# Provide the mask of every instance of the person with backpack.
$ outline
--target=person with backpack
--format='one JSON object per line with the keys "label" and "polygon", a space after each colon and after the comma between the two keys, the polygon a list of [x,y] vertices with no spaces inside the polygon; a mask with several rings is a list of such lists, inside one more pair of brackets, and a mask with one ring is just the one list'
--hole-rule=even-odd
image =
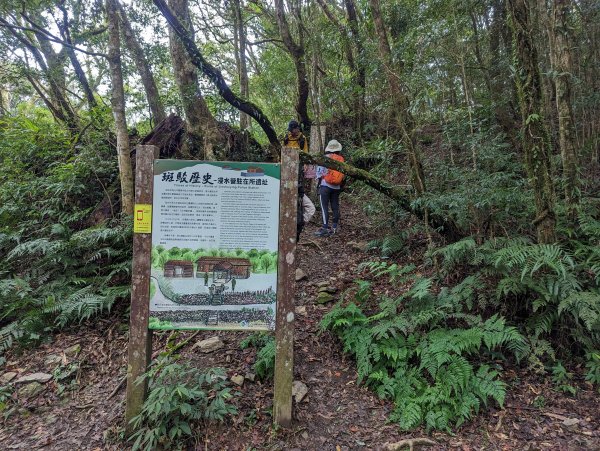
{"label": "person with backpack", "polygon": [[283,145],[286,147],[297,148],[305,152],[308,152],[308,141],[305,136],[302,132],[299,123],[295,120],[291,120],[288,124],[288,128],[286,133],[283,139]]}
{"label": "person with backpack", "polygon": [[[329,236],[336,233],[338,230],[340,218],[339,197],[341,190],[341,186],[344,180],[344,174],[338,171],[318,166],[316,175],[319,181],[319,186],[318,190],[322,213],[323,225],[315,234],[317,236]],[[342,145],[336,140],[331,140],[327,145],[325,151],[326,156],[335,160],[343,162],[345,158],[341,155]],[[329,205],[333,213],[332,224],[329,223]]]}

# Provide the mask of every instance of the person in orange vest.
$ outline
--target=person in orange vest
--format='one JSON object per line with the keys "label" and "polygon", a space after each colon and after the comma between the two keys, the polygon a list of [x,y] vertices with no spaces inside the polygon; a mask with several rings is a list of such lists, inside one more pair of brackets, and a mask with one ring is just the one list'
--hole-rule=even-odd
{"label": "person in orange vest", "polygon": [[[337,233],[340,219],[339,199],[342,183],[345,175],[338,171],[320,166],[317,167],[318,190],[322,213],[323,226],[314,235],[324,237]],[[342,146],[336,139],[329,141],[326,147],[325,154],[328,158],[343,162],[344,158],[341,154]],[[333,213],[332,224],[329,223],[329,205]]]}

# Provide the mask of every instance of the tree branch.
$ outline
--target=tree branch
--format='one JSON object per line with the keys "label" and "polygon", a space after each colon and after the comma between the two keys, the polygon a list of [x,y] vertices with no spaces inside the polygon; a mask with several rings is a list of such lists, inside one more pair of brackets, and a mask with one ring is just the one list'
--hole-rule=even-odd
{"label": "tree branch", "polygon": [[271,145],[271,153],[273,158],[279,158],[280,144],[275,130],[269,119],[265,116],[261,109],[252,102],[243,100],[232,91],[223,77],[220,71],[210,64],[204,57],[194,42],[190,37],[189,33],[175,16],[166,4],[164,0],[152,0],[155,4],[179,37],[191,58],[191,62],[214,84],[222,98],[234,107],[250,116],[257,121],[267,136]]}
{"label": "tree branch", "polygon": [[267,38],[269,39],[264,39],[256,41],[247,41],[247,44],[250,45],[259,45],[267,43],[278,43],[283,44],[283,42],[281,39],[271,38]]}
{"label": "tree branch", "polygon": [[[70,44],[54,36],[45,30],[38,26],[34,28],[24,27],[16,25],[11,24],[3,19],[0,25],[14,30],[28,31],[43,35],[47,39],[50,41],[55,42],[79,52],[89,55],[94,56],[100,56],[105,58],[109,57],[106,54],[94,52],[91,52]],[[28,18],[27,20],[32,23]]]}

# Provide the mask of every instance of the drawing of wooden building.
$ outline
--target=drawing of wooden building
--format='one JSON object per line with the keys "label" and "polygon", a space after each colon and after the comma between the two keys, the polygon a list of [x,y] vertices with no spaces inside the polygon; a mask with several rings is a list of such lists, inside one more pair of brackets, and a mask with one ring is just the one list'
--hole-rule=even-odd
{"label": "drawing of wooden building", "polygon": [[197,273],[214,272],[214,279],[224,279],[228,280],[234,277],[237,279],[245,279],[250,277],[250,272],[251,264],[249,260],[245,258],[227,257],[202,257],[197,260]]}
{"label": "drawing of wooden building", "polygon": [[193,277],[193,262],[189,261],[179,260],[170,260],[165,263],[164,268],[164,277],[180,277],[184,278]]}

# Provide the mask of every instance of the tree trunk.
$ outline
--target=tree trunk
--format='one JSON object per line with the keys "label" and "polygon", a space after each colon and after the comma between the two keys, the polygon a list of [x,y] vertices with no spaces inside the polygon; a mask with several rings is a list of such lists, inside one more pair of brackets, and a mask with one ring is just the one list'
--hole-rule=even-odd
{"label": "tree trunk", "polygon": [[536,217],[532,224],[536,227],[537,238],[540,243],[553,243],[556,239],[555,197],[551,171],[551,147],[548,133],[543,116],[543,106],[542,83],[538,63],[538,55],[533,41],[531,21],[531,14],[526,0],[508,0],[514,37],[513,38],[515,58],[517,67],[516,81],[522,118],[522,136],[525,159],[525,167],[534,192],[536,212]]}
{"label": "tree trunk", "polygon": [[[65,50],[70,60],[83,91],[90,109],[95,108],[97,104],[94,94],[90,86],[86,75],[78,59],[74,49],[70,47],[65,47]],[[62,37],[67,44],[73,45],[69,27],[69,21],[67,9],[64,5],[64,0],[61,0],[58,5],[63,14],[62,22],[57,20],[57,25],[61,33]]]}
{"label": "tree trunk", "polygon": [[[285,17],[285,10],[283,0],[275,0],[277,24],[284,44],[294,63],[297,79],[297,96],[295,109],[299,120],[306,130],[310,129],[311,123],[308,113],[307,105],[309,94],[309,85],[305,59],[305,52],[303,38],[303,31],[301,23],[299,29],[299,43],[295,42],[291,34],[288,23]],[[298,15],[300,11],[295,11]]]}
{"label": "tree trunk", "polygon": [[[247,46],[246,37],[246,31],[243,20],[241,0],[233,0],[232,3],[234,15],[235,32],[233,33],[236,35],[237,51],[236,59],[238,67],[238,75],[240,87],[240,97],[247,100],[249,97],[249,82],[246,58],[246,50]],[[240,127],[243,131],[251,126],[251,118],[245,112],[240,112]]]}
{"label": "tree trunk", "polygon": [[398,207],[410,213],[423,220],[451,240],[456,240],[464,236],[452,219],[433,214],[426,208],[411,202],[411,197],[407,191],[400,187],[392,185],[385,181],[380,180],[367,171],[355,167],[347,163],[334,160],[323,155],[317,155],[306,152],[300,152],[300,162],[304,164],[318,165],[340,171],[349,177],[359,180],[392,199]]}
{"label": "tree trunk", "polygon": [[219,70],[210,64],[204,57],[196,45],[190,34],[173,13],[164,0],[152,0],[159,9],[166,19],[174,33],[178,36],[182,43],[184,48],[188,53],[192,64],[198,68],[214,85],[223,99],[228,103],[237,109],[246,113],[252,117],[261,127],[268,139],[270,144],[269,148],[270,156],[272,161],[278,161],[280,157],[281,144],[271,122],[264,114],[261,109],[250,101],[242,99],[232,91]]}
{"label": "tree trunk", "polygon": [[133,215],[134,203],[134,189],[132,167],[130,154],[129,141],[125,112],[125,99],[123,83],[123,77],[121,65],[120,43],[119,22],[117,12],[116,0],[106,0],[106,9],[109,35],[108,44],[108,52],[112,89],[111,101],[116,130],[118,160],[120,176],[122,213],[129,215]]}
{"label": "tree trunk", "polygon": [[[508,71],[505,70],[509,63],[508,59],[501,51],[501,40],[505,39],[505,46],[509,46],[509,36],[511,35],[506,33],[507,26],[506,21],[506,6],[504,0],[494,0],[492,4],[493,9],[490,27],[489,49],[490,55],[489,68],[490,90],[490,95],[494,108],[494,114],[496,121],[500,127],[515,146],[517,145],[514,125],[516,121],[515,112],[510,106],[511,100],[515,98],[514,85],[508,85],[505,80],[510,80]],[[506,90],[510,90],[511,96],[506,95]],[[497,64],[502,61],[507,64]]]}
{"label": "tree trunk", "polygon": [[71,133],[75,133],[77,126],[73,116],[68,114],[63,108],[64,104],[60,99],[62,95],[52,76],[40,49],[31,41],[25,36],[12,27],[10,23],[0,16],[0,24],[6,27],[15,38],[31,53],[44,77],[47,81],[49,86],[47,97],[42,91],[42,87],[39,81],[28,75],[27,77],[34,88],[48,107],[57,121],[63,123],[70,129]]}
{"label": "tree trunk", "polygon": [[[317,0],[327,18],[339,31],[341,37],[343,50],[349,67],[352,73],[354,88],[352,95],[352,116],[354,120],[354,128],[358,135],[362,137],[362,131],[364,118],[365,69],[362,62],[363,54],[363,46],[358,31],[358,25],[355,8],[353,0],[346,0],[345,2],[348,19],[348,26],[346,26],[338,20],[325,0]],[[353,50],[352,42],[354,42],[354,53]]]}
{"label": "tree trunk", "polygon": [[356,64],[355,83],[358,90],[356,99],[355,126],[357,131],[361,137],[365,119],[365,104],[366,82],[365,57],[365,52],[362,40],[359,33],[359,28],[355,4],[353,0],[345,0],[346,9],[351,35],[356,47],[355,66]]}
{"label": "tree trunk", "polygon": [[[176,83],[180,93],[183,108],[186,118],[186,127],[189,139],[187,153],[190,157],[201,155],[207,160],[214,160],[216,147],[220,141],[220,135],[217,122],[210,111],[199,89],[197,70],[192,63],[183,44],[173,29],[169,28],[170,51]],[[188,4],[188,0],[169,0],[169,6],[174,14],[188,31],[192,40],[193,35]]]}
{"label": "tree trunk", "polygon": [[391,51],[384,23],[382,18],[379,0],[369,0],[378,41],[379,55],[381,59],[388,82],[396,111],[395,111],[401,133],[401,140],[406,150],[408,158],[411,177],[411,182],[418,196],[422,195],[426,191],[422,163],[416,147],[416,141],[414,135],[414,119],[409,109],[410,103],[408,96],[403,85],[400,80],[399,75],[405,69],[399,63],[398,74],[394,72]]}
{"label": "tree trunk", "polygon": [[149,106],[154,124],[157,124],[165,119],[166,115],[154,77],[141,45],[136,37],[129,21],[125,10],[121,4],[117,1],[117,5],[125,44],[129,51],[135,64],[143,84]]}
{"label": "tree trunk", "polygon": [[347,62],[349,67],[353,73],[356,72],[356,65],[353,52],[350,43],[350,37],[349,32],[346,28],[335,16],[330,9],[328,5],[325,0],[317,0],[322,10],[331,23],[338,28],[341,38],[343,51],[346,57]]}
{"label": "tree trunk", "polygon": [[555,0],[553,11],[553,37],[554,44],[552,50],[555,76],[556,104],[558,113],[559,141],[562,159],[565,201],[571,216],[574,216],[575,208],[579,200],[578,165],[578,156],[572,107],[571,80],[573,73],[570,39],[568,29],[570,4],[570,0]]}
{"label": "tree trunk", "polygon": [[[51,43],[45,36],[40,33],[34,34],[39,44],[39,49],[34,56],[44,72],[48,81],[50,88],[49,92],[53,102],[61,111],[67,126],[74,133],[78,128],[78,123],[77,118],[66,94],[66,85],[63,61],[63,55],[57,54],[52,47]],[[41,54],[43,54],[44,64],[40,64]]]}

